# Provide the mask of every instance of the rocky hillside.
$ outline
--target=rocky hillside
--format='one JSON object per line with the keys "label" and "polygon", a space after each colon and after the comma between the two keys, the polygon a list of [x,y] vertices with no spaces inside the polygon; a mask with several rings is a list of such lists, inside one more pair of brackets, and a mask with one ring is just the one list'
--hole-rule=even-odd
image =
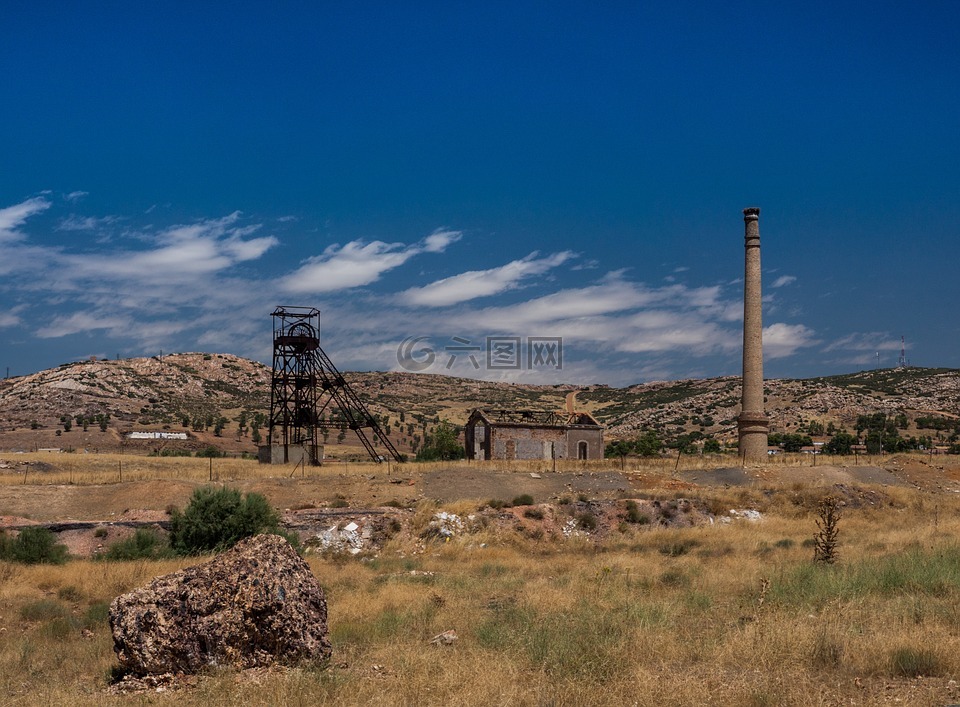
{"label": "rocky hillside", "polygon": [[[216,437],[234,438],[250,447],[250,427],[254,420],[263,421],[268,413],[270,369],[262,364],[227,354],[185,353],[148,358],[75,362],[27,376],[0,381],[0,448],[9,447],[10,434],[66,432],[64,423],[102,427],[118,441],[122,433],[134,430],[167,430],[211,433],[218,420],[223,428]],[[609,438],[632,437],[651,428],[665,438],[695,431],[724,440],[734,437],[741,385],[736,377],[649,383],[623,388],[600,386],[542,386],[489,382],[427,374],[369,372],[344,374],[351,386],[388,428],[396,445],[408,449],[441,418],[462,424],[473,407],[496,407],[563,411],[567,394],[576,391],[575,408],[591,412],[608,427]],[[812,421],[852,430],[859,415],[879,413],[907,415],[910,431],[920,430],[916,419],[936,417],[951,421],[960,416],[960,370],[904,368],[802,380],[768,380],[765,387],[772,431],[791,432],[805,429]],[[247,423],[243,435],[238,434],[241,419]]]}

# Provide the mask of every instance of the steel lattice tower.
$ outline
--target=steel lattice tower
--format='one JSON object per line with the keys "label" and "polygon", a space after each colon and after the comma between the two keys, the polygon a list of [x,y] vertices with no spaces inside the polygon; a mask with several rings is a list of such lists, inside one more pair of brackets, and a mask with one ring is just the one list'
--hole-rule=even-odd
{"label": "steel lattice tower", "polygon": [[312,308],[296,307],[278,307],[273,313],[273,368],[271,388],[271,405],[268,444],[272,447],[283,446],[283,463],[289,462],[289,447],[293,445],[308,449],[311,463],[317,463],[317,378],[315,372],[314,354],[319,348],[320,311]]}
{"label": "steel lattice tower", "polygon": [[[318,428],[348,428],[355,431],[363,446],[374,460],[380,462],[384,460],[364,432],[368,427],[391,456],[399,462],[402,458],[373,417],[319,345],[320,313],[316,308],[298,307],[277,307],[273,313],[273,368],[271,388],[271,406],[268,444],[271,448],[282,447],[282,464],[290,461],[289,446],[300,447],[307,451],[310,463],[319,464],[317,437]],[[322,419],[322,413],[329,407],[338,407],[338,419]]]}

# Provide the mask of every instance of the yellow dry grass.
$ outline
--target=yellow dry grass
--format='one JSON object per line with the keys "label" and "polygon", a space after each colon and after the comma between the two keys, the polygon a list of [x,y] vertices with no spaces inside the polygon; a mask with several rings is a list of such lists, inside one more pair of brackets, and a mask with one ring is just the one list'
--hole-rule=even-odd
{"label": "yellow dry grass", "polygon": [[[325,669],[306,667],[243,675],[229,671],[213,672],[182,693],[120,697],[103,693],[114,658],[103,608],[113,597],[188,562],[70,563],[62,567],[23,567],[0,562],[0,704],[106,704],[153,703],[223,705],[452,705],[717,704],[746,705],[873,704],[942,705],[960,698],[954,679],[960,671],[960,502],[952,495],[935,495],[906,488],[867,489],[884,494],[882,503],[846,509],[840,523],[840,561],[834,567],[814,566],[808,541],[816,530],[812,502],[823,490],[796,485],[766,493],[761,489],[699,489],[692,493],[721,508],[752,504],[765,510],[764,520],[676,529],[630,526],[601,541],[579,538],[551,542],[528,540],[510,530],[461,536],[444,543],[426,543],[401,533],[374,559],[308,557],[327,593],[334,658]],[[454,646],[436,647],[429,639],[451,628],[460,636]],[[423,503],[413,523],[425,524],[432,507]],[[445,508],[466,513],[469,503]]]}
{"label": "yellow dry grass", "polygon": [[[0,470],[0,485],[72,484],[77,485],[107,484],[130,481],[169,480],[198,482],[211,481],[244,481],[282,477],[319,475],[330,472],[351,475],[366,475],[374,473],[390,473],[416,475],[433,471],[477,468],[501,472],[545,472],[635,471],[670,474],[677,472],[739,466],[738,457],[730,455],[686,455],[678,458],[618,458],[588,461],[573,460],[471,461],[386,463],[330,461],[319,467],[296,467],[292,465],[261,465],[256,460],[235,458],[155,457],[126,454],[93,454],[36,452],[6,456],[14,464]],[[812,467],[815,461],[811,455],[783,454],[771,457],[765,466],[772,468]],[[880,465],[881,457],[823,457],[819,461],[821,466],[828,460],[831,465],[847,467]]]}

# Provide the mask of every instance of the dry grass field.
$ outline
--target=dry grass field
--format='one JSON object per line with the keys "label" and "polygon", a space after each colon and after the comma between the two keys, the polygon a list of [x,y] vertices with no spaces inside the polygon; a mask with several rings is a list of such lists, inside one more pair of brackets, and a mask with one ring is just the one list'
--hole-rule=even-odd
{"label": "dry grass field", "polygon": [[[833,476],[812,477],[801,458],[759,471],[751,483],[738,485],[678,482],[678,475],[711,466],[699,459],[673,470],[674,459],[654,465],[625,464],[632,486],[609,497],[696,499],[718,514],[718,522],[681,529],[624,522],[603,537],[584,534],[550,541],[510,527],[487,527],[440,542],[419,537],[436,509],[470,513],[483,498],[440,504],[421,493],[421,481],[441,468],[415,464],[389,470],[369,464],[307,471],[307,478],[267,478],[278,470],[234,460],[213,460],[219,479],[270,491],[275,506],[312,492],[321,501],[344,491],[354,505],[373,505],[395,493],[418,506],[407,527],[375,555],[307,557],[327,592],[333,658],[329,665],[244,672],[217,671],[155,691],[121,696],[107,691],[114,660],[105,607],[117,595],[197,560],[113,562],[74,560],[63,566],[26,566],[0,562],[0,704],[409,705],[661,705],[728,704],[732,705],[949,704],[960,697],[960,543],[960,497],[949,488],[959,469],[949,462],[903,457],[874,461],[903,479],[902,485],[864,485],[842,511],[838,562],[831,566],[812,563],[817,500],[836,489]],[[13,469],[2,470],[0,514],[17,515],[33,502],[33,515],[40,520],[51,491],[75,489],[99,500],[89,513],[160,507],[166,487],[188,490],[209,480],[206,460],[123,458],[124,483],[114,477],[119,457],[59,454],[48,470],[30,470],[25,484]],[[569,483],[620,467],[619,459],[600,466],[557,470]],[[760,521],[719,522],[726,509],[758,509]],[[459,638],[451,645],[431,645],[431,638],[452,629]],[[552,473],[550,469],[512,469],[519,476]],[[141,506],[125,489],[140,489]]]}

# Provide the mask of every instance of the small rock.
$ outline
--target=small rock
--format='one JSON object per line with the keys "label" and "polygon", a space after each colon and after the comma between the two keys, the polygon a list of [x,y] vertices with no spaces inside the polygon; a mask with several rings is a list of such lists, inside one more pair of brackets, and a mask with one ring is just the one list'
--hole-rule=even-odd
{"label": "small rock", "polygon": [[458,640],[458,636],[455,630],[451,629],[437,635],[431,639],[430,643],[434,645],[451,645]]}

